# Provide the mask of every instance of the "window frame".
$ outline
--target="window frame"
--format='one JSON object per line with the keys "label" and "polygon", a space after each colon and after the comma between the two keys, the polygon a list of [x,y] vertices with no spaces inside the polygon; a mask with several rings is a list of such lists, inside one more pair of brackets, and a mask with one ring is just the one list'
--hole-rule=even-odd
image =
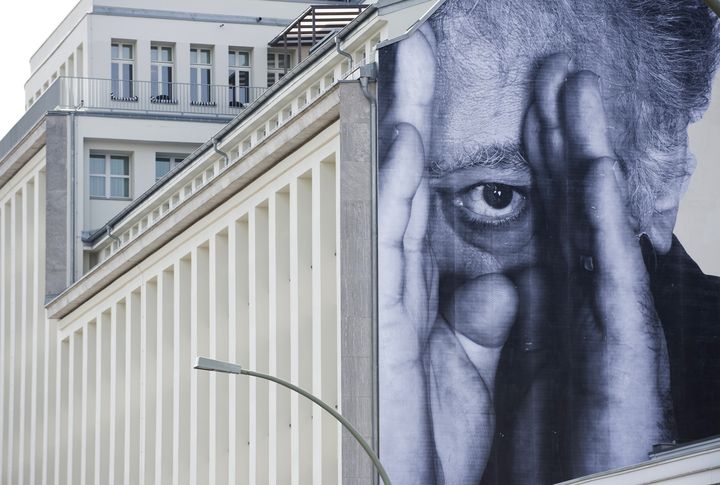
{"label": "window frame", "polygon": [[[151,102],[158,103],[169,103],[173,104],[178,102],[174,96],[174,88],[175,48],[173,44],[158,42],[152,42],[150,48],[150,56],[151,64],[150,68],[151,82]],[[169,48],[170,55],[170,59],[166,60],[162,59],[162,52]],[[164,79],[164,74],[169,72],[169,79]],[[158,52],[153,60],[153,51]]]}
{"label": "window frame", "polygon": [[[183,162],[189,155],[189,154],[166,153],[162,152],[157,152],[155,155],[155,181],[156,183],[168,173]],[[169,170],[160,176],[157,175],[157,169],[158,159],[166,159],[170,164]]]}
{"label": "window frame", "polygon": [[[136,46],[134,41],[122,40],[111,40],[111,76],[111,99],[122,101],[137,101],[134,84],[135,78],[135,74]],[[130,57],[125,57],[123,54],[126,47],[130,49]],[[127,65],[129,73],[124,70]],[[126,74],[130,75],[126,79]]]}
{"label": "window frame", "polygon": [[[276,50],[268,49],[267,54],[267,77],[266,82],[268,88],[282,79],[293,66],[294,51],[290,50]],[[285,57],[285,66],[279,67],[280,63],[278,62],[281,57]],[[272,68],[271,65],[271,56],[272,58]]]}
{"label": "window frame", "polygon": [[[214,53],[212,47],[191,45],[190,50],[190,93],[191,105],[210,106],[215,106],[212,94],[213,68]],[[208,63],[202,62],[200,54],[204,52],[208,52]],[[203,72],[207,72],[207,83],[202,82]]]}
{"label": "window frame", "polygon": [[[91,200],[132,200],[132,154],[128,153],[109,151],[91,151],[88,158],[88,195]],[[113,179],[120,179],[127,180],[127,194],[119,196],[112,195],[112,183]],[[112,159],[122,159],[127,162],[127,174],[116,174],[112,173]],[[101,195],[92,193],[92,177],[98,178],[102,176],[103,182],[103,194]],[[92,163],[93,158],[98,159],[102,158],[103,162],[103,172],[93,172]]]}
{"label": "window frame", "polygon": [[[228,103],[230,107],[242,107],[251,101],[250,96],[250,88],[252,84],[252,66],[253,62],[252,55],[252,49],[248,48],[240,48],[230,47],[228,50],[228,94],[229,98]],[[241,54],[245,54],[248,60],[246,65],[231,62],[232,56],[238,59]],[[241,84],[241,79],[244,75],[247,80],[247,84]],[[234,75],[235,83],[230,81]]]}

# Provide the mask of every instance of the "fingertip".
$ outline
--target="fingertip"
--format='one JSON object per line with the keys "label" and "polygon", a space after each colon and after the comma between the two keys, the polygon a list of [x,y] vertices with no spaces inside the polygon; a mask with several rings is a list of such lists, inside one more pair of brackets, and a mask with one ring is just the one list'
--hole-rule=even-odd
{"label": "fingertip", "polygon": [[606,157],[613,158],[613,152],[608,138],[606,117],[600,87],[600,77],[594,72],[587,70],[583,70],[572,74],[567,78],[564,100],[565,119],[567,140],[570,156],[576,159],[590,160]]}
{"label": "fingertip", "polygon": [[519,301],[518,292],[516,288],[509,278],[499,273],[494,273],[481,276],[466,283],[457,289],[443,313],[453,325],[456,332],[462,334],[475,343],[490,348],[498,348],[504,344],[517,314]]}
{"label": "fingertip", "polygon": [[572,60],[568,54],[562,52],[553,54],[544,59],[538,71],[535,81],[535,98],[538,109],[538,114],[541,121],[549,130],[559,126],[561,118],[560,113],[560,92],[569,72],[569,67]]}

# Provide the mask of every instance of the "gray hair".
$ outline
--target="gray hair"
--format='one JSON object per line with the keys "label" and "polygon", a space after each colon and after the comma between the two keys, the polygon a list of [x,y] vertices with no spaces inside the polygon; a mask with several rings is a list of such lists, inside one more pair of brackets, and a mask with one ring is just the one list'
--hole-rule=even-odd
{"label": "gray hair", "polygon": [[687,174],[688,160],[692,155],[686,152],[688,124],[700,118],[708,104],[711,85],[720,50],[717,18],[701,0],[606,0],[598,2],[583,0],[447,0],[430,20],[437,39],[438,76],[445,84],[443,91],[449,96],[462,84],[488,76],[487,72],[473,72],[473,62],[456,62],[470,56],[474,46],[485,55],[496,56],[495,65],[501,66],[499,74],[508,83],[514,82],[511,72],[503,72],[502,66],[524,61],[533,65],[552,52],[569,51],[579,67],[605,66],[608,71],[618,73],[610,85],[604,83],[605,99],[622,118],[622,128],[612,135],[619,158],[636,163],[625,163],[629,175],[635,216],[645,224],[652,213],[655,198]]}

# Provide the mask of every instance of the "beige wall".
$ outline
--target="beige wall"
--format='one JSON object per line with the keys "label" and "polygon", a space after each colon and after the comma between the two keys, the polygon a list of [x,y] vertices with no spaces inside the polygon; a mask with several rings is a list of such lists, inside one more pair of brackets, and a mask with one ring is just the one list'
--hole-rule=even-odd
{"label": "beige wall", "polygon": [[720,275],[720,113],[720,75],[716,75],[711,103],[703,119],[690,128],[690,146],[698,163],[687,193],[682,201],[675,232],[687,251],[695,260],[706,274]]}
{"label": "beige wall", "polygon": [[168,243],[142,260],[73,312],[59,321],[58,354],[62,363],[58,370],[59,398],[50,412],[57,416],[63,451],[54,464],[61,483],[135,483],[242,484],[340,483],[340,426],[334,419],[299,396],[254,379],[205,373],[191,369],[194,358],[199,355],[239,362],[242,366],[286,378],[313,392],[332,405],[340,408],[340,367],[337,241],[337,165],[339,134],[336,122]]}
{"label": "beige wall", "polygon": [[48,403],[54,403],[57,336],[54,323],[46,321],[43,303],[45,292],[45,148],[39,151],[8,181],[0,189],[0,369],[0,482],[17,484],[50,483],[42,480],[42,469],[58,454],[44,445],[49,442],[55,443],[54,414],[48,414]]}

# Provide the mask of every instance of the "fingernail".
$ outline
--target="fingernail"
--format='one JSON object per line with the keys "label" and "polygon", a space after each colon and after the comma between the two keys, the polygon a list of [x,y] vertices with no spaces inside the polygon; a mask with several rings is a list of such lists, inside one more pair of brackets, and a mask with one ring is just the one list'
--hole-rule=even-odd
{"label": "fingernail", "polygon": [[600,92],[601,100],[604,96],[602,95],[604,94],[603,83],[601,77],[598,75],[596,75],[596,80],[598,88],[599,94]]}
{"label": "fingernail", "polygon": [[568,62],[567,69],[568,73],[573,72],[576,70],[576,64],[574,58],[570,57]]}
{"label": "fingernail", "polygon": [[618,160],[613,161],[612,169],[613,175],[618,186],[618,187],[622,187],[626,183],[624,170],[623,170],[622,166]]}
{"label": "fingernail", "polygon": [[399,132],[400,133],[397,125],[394,126],[393,131],[392,140],[394,140],[399,136]]}

